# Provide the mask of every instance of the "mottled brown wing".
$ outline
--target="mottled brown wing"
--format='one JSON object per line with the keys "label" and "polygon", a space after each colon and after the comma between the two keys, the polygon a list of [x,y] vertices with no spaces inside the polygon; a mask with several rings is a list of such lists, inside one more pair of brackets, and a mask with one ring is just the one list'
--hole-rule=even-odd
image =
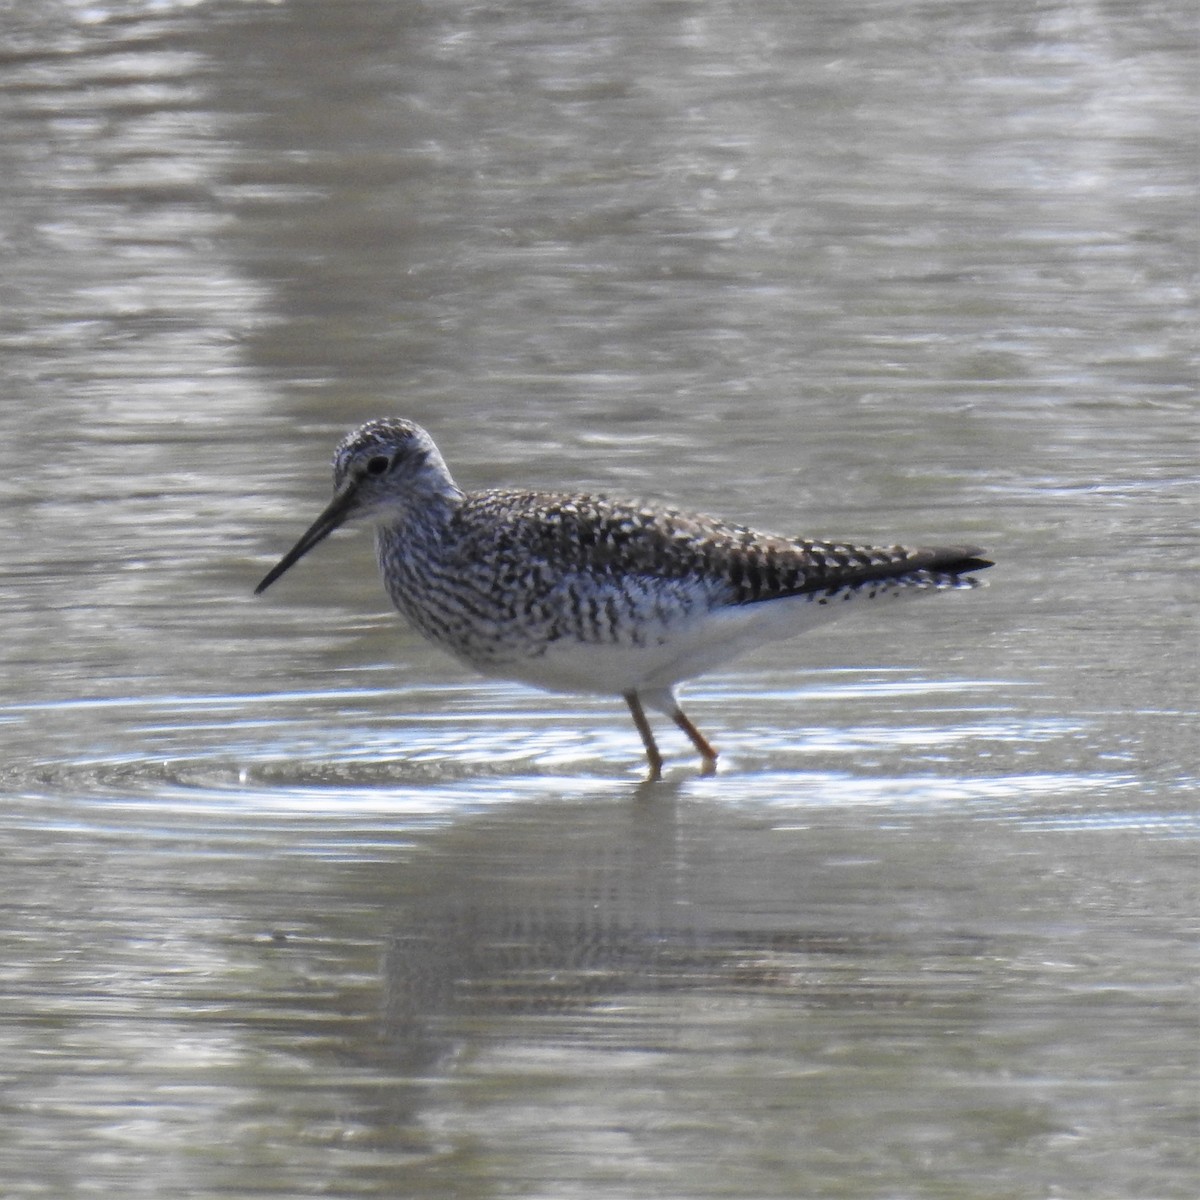
{"label": "mottled brown wing", "polygon": [[502,542],[509,537],[555,570],[708,580],[715,587],[727,588],[732,603],[753,603],[790,596],[823,592],[926,571],[936,575],[957,576],[993,565],[973,547],[867,547],[759,533],[747,527],[703,515],[658,509],[635,502],[583,495],[507,492],[476,493],[469,499],[473,517],[491,509],[492,520],[479,524]]}

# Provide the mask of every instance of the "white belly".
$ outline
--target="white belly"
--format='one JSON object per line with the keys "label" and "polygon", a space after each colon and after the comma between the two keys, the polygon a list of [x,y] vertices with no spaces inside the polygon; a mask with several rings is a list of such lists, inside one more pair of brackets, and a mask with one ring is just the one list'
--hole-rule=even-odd
{"label": "white belly", "polygon": [[[824,605],[817,596],[799,596],[749,605],[722,607],[668,622],[650,621],[638,629],[638,641],[595,642],[561,638],[530,655],[496,664],[472,664],[486,673],[547,689],[605,694],[668,690],[678,683],[701,675],[761,645],[802,634],[870,601],[850,593],[847,599],[834,598]],[[893,587],[888,592],[896,597],[908,589]]]}

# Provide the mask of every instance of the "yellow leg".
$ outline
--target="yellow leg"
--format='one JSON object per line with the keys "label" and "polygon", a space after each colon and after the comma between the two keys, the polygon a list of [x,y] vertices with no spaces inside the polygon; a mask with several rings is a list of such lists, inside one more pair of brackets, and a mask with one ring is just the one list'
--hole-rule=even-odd
{"label": "yellow leg", "polygon": [[711,775],[715,773],[718,753],[680,708],[676,707],[671,715],[672,720],[688,737],[701,756],[702,760],[702,775]]}
{"label": "yellow leg", "polygon": [[635,725],[643,741],[649,765],[649,772],[646,782],[653,782],[660,779],[663,760],[658,748],[651,728],[640,700],[636,692],[624,693],[624,698],[629,708]]}

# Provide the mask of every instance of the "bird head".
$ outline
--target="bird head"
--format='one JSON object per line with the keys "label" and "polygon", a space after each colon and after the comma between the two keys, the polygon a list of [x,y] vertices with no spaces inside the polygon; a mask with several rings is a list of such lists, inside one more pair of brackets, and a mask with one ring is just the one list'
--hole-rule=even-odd
{"label": "bird head", "polygon": [[329,504],[289,551],[259,583],[254,592],[258,595],[339,526],[353,520],[402,518],[406,511],[422,510],[460,495],[434,442],[422,427],[401,418],[376,418],[346,436],[336,449],[333,460],[334,494]]}

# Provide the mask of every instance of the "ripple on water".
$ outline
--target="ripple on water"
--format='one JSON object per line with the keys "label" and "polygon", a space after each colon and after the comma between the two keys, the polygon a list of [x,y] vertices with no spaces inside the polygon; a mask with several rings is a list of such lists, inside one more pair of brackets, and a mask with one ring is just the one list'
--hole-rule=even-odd
{"label": "ripple on water", "polygon": [[[23,725],[37,724],[39,751],[59,754],[24,762],[14,754],[4,776],[10,796],[68,798],[85,807],[186,813],[190,820],[217,813],[278,817],[284,814],[390,817],[399,821],[438,820],[498,803],[609,790],[617,796],[638,782],[642,769],[640,746],[620,704],[604,698],[570,697],[566,702],[515,686],[474,682],[440,687],[295,691],[282,693],[120,698],[12,706],[0,712],[0,721],[18,745]],[[1122,821],[1123,801],[1098,805],[1098,800],[1138,792],[1137,776],[1113,769],[1069,769],[1057,748],[1087,735],[1086,722],[1028,715],[1012,704],[1004,682],[925,680],[910,673],[835,670],[812,673],[805,687],[765,688],[751,676],[735,677],[694,693],[689,708],[722,749],[722,771],[713,779],[699,777],[689,750],[667,733],[668,786],[708,803],[813,811],[853,806],[905,810],[954,807],[981,817],[1003,816],[1043,828],[1046,822],[1075,821],[1110,828]]]}

